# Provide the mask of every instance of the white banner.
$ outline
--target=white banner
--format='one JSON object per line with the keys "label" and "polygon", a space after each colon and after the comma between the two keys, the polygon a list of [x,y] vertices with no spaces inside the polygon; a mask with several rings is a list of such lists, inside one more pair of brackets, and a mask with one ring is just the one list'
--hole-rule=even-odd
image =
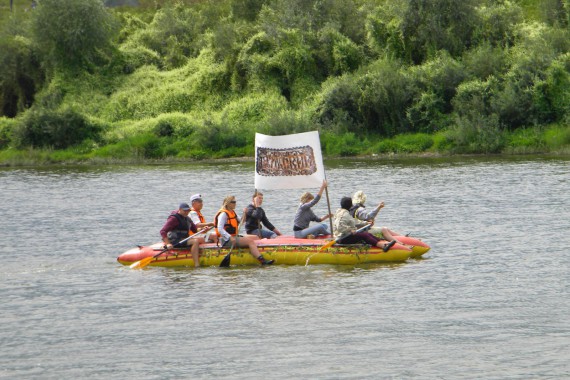
{"label": "white banner", "polygon": [[325,174],[318,131],[280,136],[269,136],[256,133],[255,144],[255,189],[267,189],[319,188],[325,178]]}

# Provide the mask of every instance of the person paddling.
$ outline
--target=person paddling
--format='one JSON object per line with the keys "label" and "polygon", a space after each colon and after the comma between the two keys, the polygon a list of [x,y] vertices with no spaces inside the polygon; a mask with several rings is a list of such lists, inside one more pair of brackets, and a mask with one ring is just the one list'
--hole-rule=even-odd
{"label": "person paddling", "polygon": [[253,235],[239,236],[238,232],[240,224],[240,220],[235,212],[235,210],[237,203],[235,196],[231,195],[225,198],[223,202],[222,207],[215,216],[214,221],[216,230],[219,240],[219,245],[222,247],[231,247],[234,245],[243,248],[249,248],[250,254],[258,260],[263,265],[270,265],[274,263],[274,260],[266,260],[260,253],[255,241],[259,238]]}
{"label": "person paddling", "polygon": [[[189,216],[199,230],[205,227],[213,227],[215,223],[211,222],[206,222],[205,218],[201,211],[203,207],[203,200],[201,194],[193,194],[190,199],[191,205],[192,207]],[[217,243],[218,239],[215,231],[211,230],[203,234],[205,242]]]}
{"label": "person paddling", "polygon": [[[375,219],[381,209],[385,206],[383,201],[381,202],[371,211],[366,210],[365,202],[367,198],[363,191],[359,190],[354,193],[352,197],[352,206],[349,211],[351,216],[357,220],[362,222],[366,222],[374,224]],[[368,231],[383,240],[394,241],[403,244],[394,236],[400,235],[400,234],[391,230],[386,227],[373,227]]]}
{"label": "person paddling", "polygon": [[[196,233],[198,230],[196,226],[188,216],[190,212],[190,206],[186,203],[181,203],[177,211],[173,211],[168,217],[166,222],[160,231],[162,239],[165,244],[167,249],[171,249],[181,241],[187,238],[192,233]],[[191,247],[191,254],[195,267],[199,267],[199,244],[204,242],[204,238],[195,238],[191,239],[188,239],[184,244]]]}
{"label": "person paddling", "polygon": [[387,244],[382,243],[380,239],[368,232],[356,232],[356,230],[364,226],[368,223],[357,220],[351,216],[349,211],[352,206],[352,199],[349,197],[343,197],[340,202],[341,208],[335,213],[333,225],[334,231],[334,235],[337,239],[337,243],[344,244],[351,244],[364,243],[381,248],[386,252],[396,243],[395,239]]}

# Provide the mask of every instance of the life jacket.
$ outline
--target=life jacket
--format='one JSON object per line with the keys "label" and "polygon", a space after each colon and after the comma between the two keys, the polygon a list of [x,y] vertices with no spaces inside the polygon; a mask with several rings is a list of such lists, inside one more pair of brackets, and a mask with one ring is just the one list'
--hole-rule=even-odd
{"label": "life jacket", "polygon": [[184,239],[190,235],[192,228],[192,224],[191,220],[187,217],[185,217],[174,211],[169,217],[173,216],[178,220],[178,224],[173,230],[168,233],[169,238],[174,244]]}
{"label": "life jacket", "polygon": [[356,204],[354,204],[349,210],[350,215],[354,218],[357,219],[358,219],[356,215],[357,210],[362,207],[363,209],[365,205],[358,203]]}
{"label": "life jacket", "polygon": [[183,216],[178,213],[171,214],[171,216],[174,216],[178,221],[178,225],[175,229],[175,231],[180,231],[188,233],[191,231],[191,222],[189,218]]}
{"label": "life jacket", "polygon": [[238,226],[237,215],[234,211],[226,209],[220,209],[216,215],[214,219],[214,224],[217,236],[220,238],[221,234],[218,228],[218,218],[221,213],[226,213],[228,218],[226,223],[222,228],[232,236],[234,236],[237,234]]}
{"label": "life jacket", "polygon": [[[200,213],[202,212],[192,209],[192,212],[195,212],[197,215],[200,221],[200,223],[206,223],[204,216]],[[194,235],[196,233],[190,232],[190,235]]]}
{"label": "life jacket", "polygon": [[191,210],[194,211],[198,216],[201,224],[202,223],[206,223],[205,219],[201,212],[193,209]]}

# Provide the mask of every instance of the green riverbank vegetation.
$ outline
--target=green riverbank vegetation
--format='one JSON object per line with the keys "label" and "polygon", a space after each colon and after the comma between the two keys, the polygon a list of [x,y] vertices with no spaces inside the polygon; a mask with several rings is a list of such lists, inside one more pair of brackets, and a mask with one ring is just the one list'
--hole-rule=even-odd
{"label": "green riverbank vegetation", "polygon": [[328,157],[393,154],[514,154],[537,153],[570,154],[570,0],[229,0],[193,1],[139,0],[120,7],[121,1],[79,0],[14,0],[12,12],[7,0],[0,6],[0,165],[14,165],[78,162],[133,162],[149,160],[177,161],[254,156],[254,132],[274,135],[319,130],[324,154]]}

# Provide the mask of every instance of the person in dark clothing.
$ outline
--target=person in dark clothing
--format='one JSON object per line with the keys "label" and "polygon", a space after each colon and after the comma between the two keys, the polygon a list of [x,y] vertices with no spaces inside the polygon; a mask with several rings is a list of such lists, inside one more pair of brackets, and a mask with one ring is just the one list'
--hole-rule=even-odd
{"label": "person in dark clothing", "polygon": [[[260,192],[255,192],[252,198],[252,202],[245,210],[246,217],[245,226],[247,234],[259,236],[261,238],[275,238],[282,233],[273,225],[269,221],[261,205],[263,201],[263,194]],[[267,229],[262,228],[262,225],[267,228]]]}
{"label": "person in dark clothing", "polygon": [[[166,222],[160,231],[162,239],[166,245],[166,248],[171,249],[179,243],[180,241],[197,232],[197,227],[188,216],[191,210],[190,206],[186,203],[181,203],[177,211],[173,211],[168,217]],[[199,244],[204,243],[204,239],[200,237],[186,240],[185,244],[191,247],[191,252],[195,267],[199,267]]]}

